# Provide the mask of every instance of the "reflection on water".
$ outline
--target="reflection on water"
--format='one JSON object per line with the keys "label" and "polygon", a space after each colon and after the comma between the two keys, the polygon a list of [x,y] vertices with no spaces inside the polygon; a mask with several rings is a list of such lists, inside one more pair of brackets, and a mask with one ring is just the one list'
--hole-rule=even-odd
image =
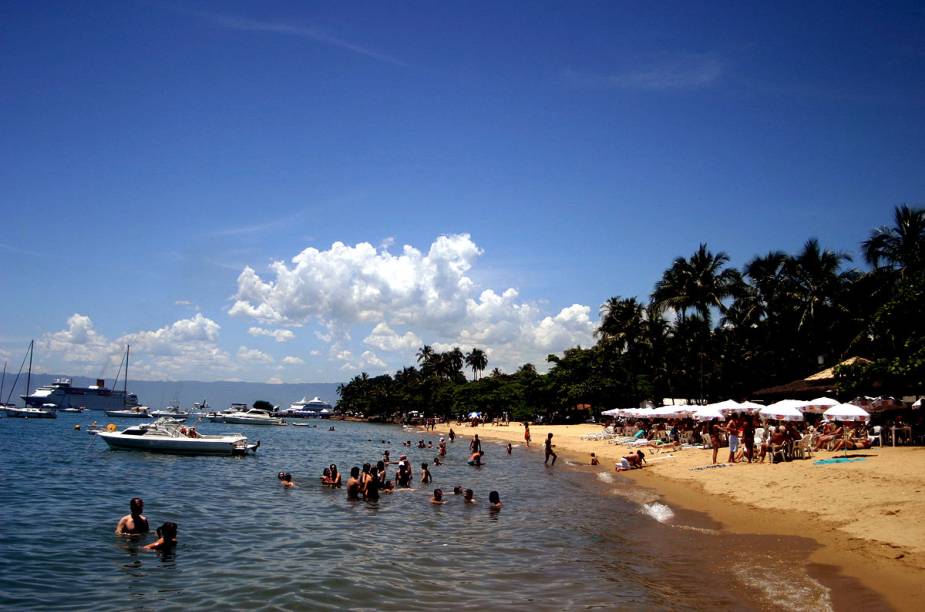
{"label": "reflection on water", "polygon": [[[108,450],[103,442],[71,428],[91,417],[63,416],[55,422],[0,419],[0,448],[5,448],[0,511],[0,605],[32,608],[121,609],[126,607],[335,608],[416,609],[437,606],[503,609],[600,607],[604,608],[695,609],[709,607],[768,608],[765,585],[749,582],[766,564],[760,556],[732,567],[721,553],[739,541],[699,529],[680,529],[674,512],[642,492],[614,495],[627,482],[592,468],[562,465],[544,469],[541,454],[521,448],[508,456],[502,446],[485,442],[485,467],[466,466],[466,441],[449,444],[445,465],[430,467],[435,482],[425,490],[398,491],[375,502],[347,502],[344,491],[319,487],[317,479],[324,467],[335,462],[346,480],[350,466],[377,461],[388,448],[393,459],[407,453],[418,477],[420,463],[433,460],[436,450],[401,447],[399,440],[437,438],[366,424],[338,423],[336,428],[230,426],[202,423],[202,432],[239,430],[263,444],[255,458],[183,457]],[[166,554],[142,549],[155,535],[136,542],[115,536],[112,530],[133,496],[142,496],[151,526],[171,520],[179,524],[179,547]],[[793,549],[790,567],[772,567],[785,575],[800,574],[806,551]],[[455,485],[474,489],[478,504],[466,505],[452,491]],[[284,490],[275,476],[280,469],[291,472],[298,488]],[[497,489],[505,506],[500,510],[488,509],[488,492]],[[430,505],[431,490],[443,488],[447,505]],[[826,608],[826,599],[817,597],[813,607]]]}

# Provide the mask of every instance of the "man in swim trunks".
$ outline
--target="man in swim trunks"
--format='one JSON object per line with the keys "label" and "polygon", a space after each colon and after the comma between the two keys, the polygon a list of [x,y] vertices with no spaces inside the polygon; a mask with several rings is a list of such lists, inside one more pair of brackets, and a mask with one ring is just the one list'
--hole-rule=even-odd
{"label": "man in swim trunks", "polygon": [[149,532],[148,520],[142,513],[145,504],[141,498],[136,497],[131,499],[130,504],[130,514],[121,518],[116,527],[115,533],[121,535],[131,535],[144,534]]}
{"label": "man in swim trunks", "polygon": [[481,442],[479,438],[478,434],[475,434],[473,439],[470,442],[470,451],[474,453],[481,451]]}
{"label": "man in swim trunks", "polygon": [[530,446],[531,436],[529,428],[529,424],[525,422],[524,425],[525,431],[524,436],[526,448]]}
{"label": "man in swim trunks", "polygon": [[553,433],[549,432],[545,444],[545,457],[544,466],[548,463],[550,456],[552,457],[552,465],[554,465],[557,459],[557,454],[551,449],[555,446],[552,443]]}
{"label": "man in swim trunks", "polygon": [[347,500],[359,500],[359,495],[361,487],[359,478],[360,474],[360,468],[356,466],[351,468],[350,476],[347,482]]}
{"label": "man in swim trunks", "polygon": [[728,459],[728,463],[735,463],[735,454],[738,449],[739,437],[739,423],[736,417],[734,415],[729,421],[726,428],[728,440],[729,455]]}

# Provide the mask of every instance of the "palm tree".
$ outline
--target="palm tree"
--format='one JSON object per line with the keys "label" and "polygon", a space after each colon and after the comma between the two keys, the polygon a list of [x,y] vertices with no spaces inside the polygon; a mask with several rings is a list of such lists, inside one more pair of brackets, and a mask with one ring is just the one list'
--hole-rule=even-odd
{"label": "palm tree", "polygon": [[711,308],[716,307],[722,312],[724,308],[723,301],[732,295],[741,278],[737,270],[725,267],[730,258],[725,252],[711,253],[705,244],[701,244],[696,252],[688,259],[678,256],[656,285],[652,296],[653,300],[660,308],[671,307],[684,319],[687,309],[694,309],[709,326],[711,322]]}
{"label": "palm tree", "polygon": [[474,347],[465,357],[465,362],[473,372],[473,378],[477,380],[480,377],[477,375],[487,367],[487,357],[484,351]]}
{"label": "palm tree", "polygon": [[417,353],[417,360],[419,364],[426,364],[430,362],[434,355],[434,349],[429,345],[423,345]]}
{"label": "palm tree", "polygon": [[925,209],[914,209],[905,204],[894,209],[894,227],[882,226],[872,231],[869,239],[862,243],[865,260],[876,269],[885,267],[903,274],[907,272],[921,269],[925,263]]}
{"label": "palm tree", "polygon": [[644,306],[635,298],[629,298],[623,299],[617,296],[608,299],[600,308],[601,322],[595,333],[605,343],[615,347],[617,351],[622,352],[635,343],[641,334],[644,320]]}
{"label": "palm tree", "polygon": [[788,274],[790,281],[790,297],[798,311],[799,318],[798,329],[803,329],[814,324],[823,317],[825,312],[835,308],[847,282],[857,274],[853,271],[840,272],[841,264],[852,259],[848,254],[821,248],[817,239],[810,239],[804,245],[803,250],[788,262]]}

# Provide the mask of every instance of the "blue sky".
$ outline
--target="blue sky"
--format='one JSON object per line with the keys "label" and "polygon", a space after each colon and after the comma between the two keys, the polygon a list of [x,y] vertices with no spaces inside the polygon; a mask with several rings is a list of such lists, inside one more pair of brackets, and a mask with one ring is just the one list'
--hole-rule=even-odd
{"label": "blue sky", "polygon": [[735,3],[524,2],[478,3],[128,2],[113,3],[5,2],[0,7],[0,263],[6,298],[0,304],[0,356],[18,362],[29,338],[36,338],[38,370],[110,376],[122,344],[131,342],[139,357],[134,375],[153,379],[342,381],[363,370],[380,374],[410,363],[419,344],[487,348],[490,366],[509,370],[578,343],[588,344],[601,302],[613,295],[646,295],[674,257],[692,253],[700,242],[729,253],[735,266],[771,249],[797,250],[808,237],[853,254],[872,227],[889,222],[893,205],[923,202],[925,145],[925,10],[915,3],[776,3],[756,7]]}

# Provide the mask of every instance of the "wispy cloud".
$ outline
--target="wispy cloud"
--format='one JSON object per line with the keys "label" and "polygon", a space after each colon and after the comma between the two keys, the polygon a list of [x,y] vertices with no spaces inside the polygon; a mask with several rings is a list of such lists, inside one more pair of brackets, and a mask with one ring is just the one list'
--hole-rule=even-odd
{"label": "wispy cloud", "polygon": [[727,73],[727,64],[720,58],[711,54],[688,54],[649,62],[609,74],[589,74],[570,70],[566,72],[566,77],[575,84],[584,86],[658,92],[703,89],[717,84]]}
{"label": "wispy cloud", "polygon": [[406,67],[407,63],[395,57],[351,42],[330,34],[319,28],[313,26],[289,24],[284,22],[264,21],[230,15],[181,9],[181,12],[197,16],[215,25],[226,29],[239,31],[280,34],[301,37],[322,44],[338,48],[371,58],[377,61]]}
{"label": "wispy cloud", "polygon": [[43,255],[40,253],[21,248],[11,245],[0,243],[0,251],[4,251],[12,253],[37,257],[39,257]]}

